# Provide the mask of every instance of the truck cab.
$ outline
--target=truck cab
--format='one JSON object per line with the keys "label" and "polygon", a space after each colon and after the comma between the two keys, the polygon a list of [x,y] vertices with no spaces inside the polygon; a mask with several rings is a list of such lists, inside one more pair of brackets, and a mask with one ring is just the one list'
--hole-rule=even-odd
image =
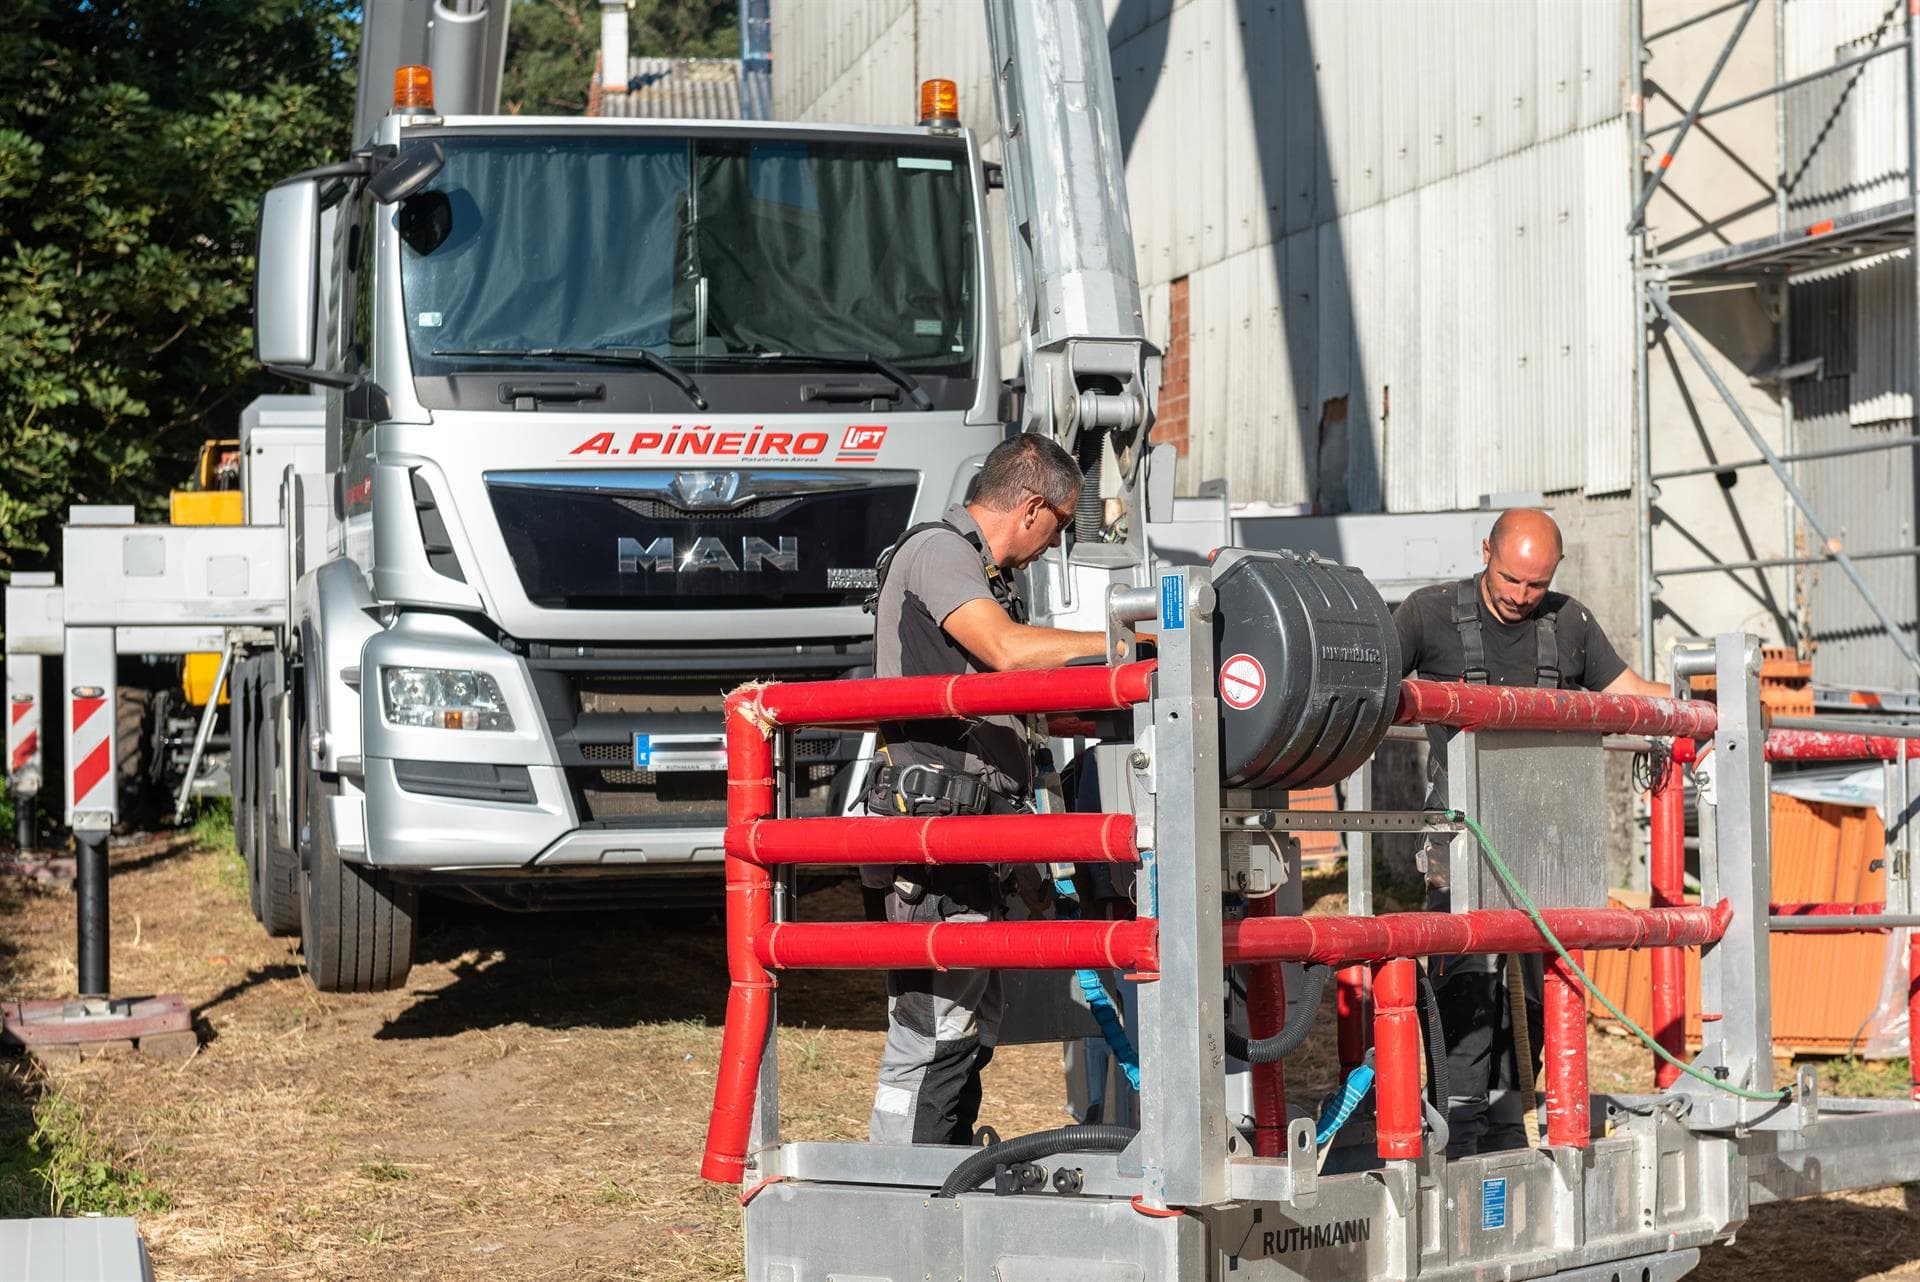
{"label": "truck cab", "polygon": [[[960,499],[979,459],[1006,434],[984,209],[988,176],[971,135],[957,128],[453,116],[419,108],[390,115],[353,159],[282,182],[262,202],[256,354],[273,370],[326,388],[325,474],[292,478],[286,511],[325,510],[289,531],[296,574],[273,718],[249,728],[259,742],[289,745],[272,772],[285,806],[278,877],[298,903],[311,974],[322,989],[385,988],[405,978],[415,895],[439,887],[517,908],[717,902],[725,803],[721,699],[743,681],[833,678],[871,670],[871,621],[862,609],[879,553],[905,528]],[[792,810],[820,814],[841,801],[860,741],[824,730],[801,736]]]}

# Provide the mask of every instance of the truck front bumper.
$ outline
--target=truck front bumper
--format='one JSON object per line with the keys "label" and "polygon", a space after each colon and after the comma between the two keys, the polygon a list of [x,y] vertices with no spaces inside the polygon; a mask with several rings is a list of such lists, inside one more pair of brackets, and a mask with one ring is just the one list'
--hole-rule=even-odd
{"label": "truck front bumper", "polygon": [[[335,802],[343,857],[383,868],[424,873],[530,871],[621,866],[636,873],[718,866],[723,858],[725,776],[718,769],[650,770],[635,761],[635,733],[711,739],[714,766],[719,766],[720,696],[751,674],[732,669],[683,679],[678,705],[651,711],[609,711],[587,700],[554,663],[536,667],[459,619],[421,612],[405,614],[363,647],[359,677],[362,740],[361,779]],[[512,720],[511,730],[453,730],[389,722],[383,703],[382,670],[393,666],[482,673],[493,681]],[[818,804],[826,802],[822,785],[854,751],[852,744],[828,737],[805,747]],[[593,673],[601,683],[650,680],[646,671],[625,668]],[[357,849],[345,834],[360,835]]]}
{"label": "truck front bumper", "polygon": [[533,794],[531,801],[494,801],[424,794],[404,785],[417,782],[416,762],[368,757],[365,762],[363,806],[368,840],[364,860],[377,866],[441,872],[570,865],[665,864],[683,868],[690,864],[718,865],[723,856],[721,826],[673,827],[606,822],[583,826],[575,813],[562,769],[556,765],[526,768]]}

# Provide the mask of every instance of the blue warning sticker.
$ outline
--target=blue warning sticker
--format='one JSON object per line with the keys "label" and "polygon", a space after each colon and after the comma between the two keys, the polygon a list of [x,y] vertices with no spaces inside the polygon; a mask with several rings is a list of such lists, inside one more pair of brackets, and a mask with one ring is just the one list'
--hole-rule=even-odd
{"label": "blue warning sticker", "polygon": [[1184,597],[1184,575],[1164,575],[1160,577],[1162,626],[1168,630],[1183,630],[1186,625],[1186,607]]}
{"label": "blue warning sticker", "polygon": [[1481,1229],[1485,1230],[1504,1229],[1507,1221],[1507,1178],[1482,1180]]}

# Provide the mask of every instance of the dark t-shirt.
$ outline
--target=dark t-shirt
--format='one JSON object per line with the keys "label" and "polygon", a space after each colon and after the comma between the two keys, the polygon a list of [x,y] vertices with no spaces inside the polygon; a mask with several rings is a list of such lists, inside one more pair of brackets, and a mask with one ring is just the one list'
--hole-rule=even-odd
{"label": "dark t-shirt", "polygon": [[[875,609],[876,677],[952,675],[990,671],[946,633],[941,625],[952,612],[978,598],[993,599],[981,554],[964,535],[979,533],[979,526],[963,505],[954,505],[940,518],[964,533],[935,528],[916,535],[896,552]],[[892,765],[933,763],[974,776],[985,775],[992,787],[1008,796],[1025,797],[1031,790],[1034,757],[1021,718],[1010,716],[883,723],[879,728]]]}
{"label": "dark t-shirt", "polygon": [[[1628,670],[1598,622],[1584,605],[1563,593],[1548,592],[1533,615],[1512,626],[1499,621],[1488,609],[1475,579],[1474,599],[1481,628],[1489,683],[1510,686],[1536,686],[1536,618],[1552,610],[1562,688],[1601,690]],[[1451,615],[1459,584],[1449,583],[1420,589],[1408,597],[1394,612],[1405,674],[1440,681],[1461,681],[1465,667],[1463,642]]]}

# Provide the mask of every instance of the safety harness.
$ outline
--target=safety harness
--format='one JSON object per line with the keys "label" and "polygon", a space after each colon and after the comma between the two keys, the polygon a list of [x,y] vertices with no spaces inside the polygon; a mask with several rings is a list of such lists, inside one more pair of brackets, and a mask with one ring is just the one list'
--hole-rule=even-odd
{"label": "safety harness", "polygon": [[[870,774],[867,795],[868,807],[876,812],[918,815],[991,814],[1024,813],[1032,807],[1023,799],[1011,798],[991,788],[985,779],[936,764],[894,765],[890,763],[877,765]],[[919,523],[907,529],[877,560],[875,585],[861,607],[877,617],[878,604],[896,555],[920,534],[944,529],[962,536],[978,553],[991,597],[1015,623],[1027,623],[1029,612],[1010,575],[991,559],[982,534],[943,519]]]}
{"label": "safety harness", "polygon": [[877,616],[878,603],[895,557],[911,541],[922,533],[944,529],[960,535],[972,546],[980,557],[990,592],[996,602],[1016,623],[1025,624],[1029,618],[1028,610],[1010,576],[992,559],[978,530],[964,530],[949,521],[942,519],[917,524],[908,528],[894,543],[881,554],[876,565],[876,580],[872,590],[862,603],[864,612]]}
{"label": "safety harness", "polygon": [[[1462,681],[1471,684],[1489,684],[1490,675],[1487,665],[1482,626],[1478,615],[1479,593],[1479,578],[1464,579],[1457,585],[1451,616],[1460,636],[1464,654]],[[1539,688],[1560,688],[1561,682],[1555,623],[1557,610],[1547,610],[1535,616],[1536,662],[1535,686]]]}

